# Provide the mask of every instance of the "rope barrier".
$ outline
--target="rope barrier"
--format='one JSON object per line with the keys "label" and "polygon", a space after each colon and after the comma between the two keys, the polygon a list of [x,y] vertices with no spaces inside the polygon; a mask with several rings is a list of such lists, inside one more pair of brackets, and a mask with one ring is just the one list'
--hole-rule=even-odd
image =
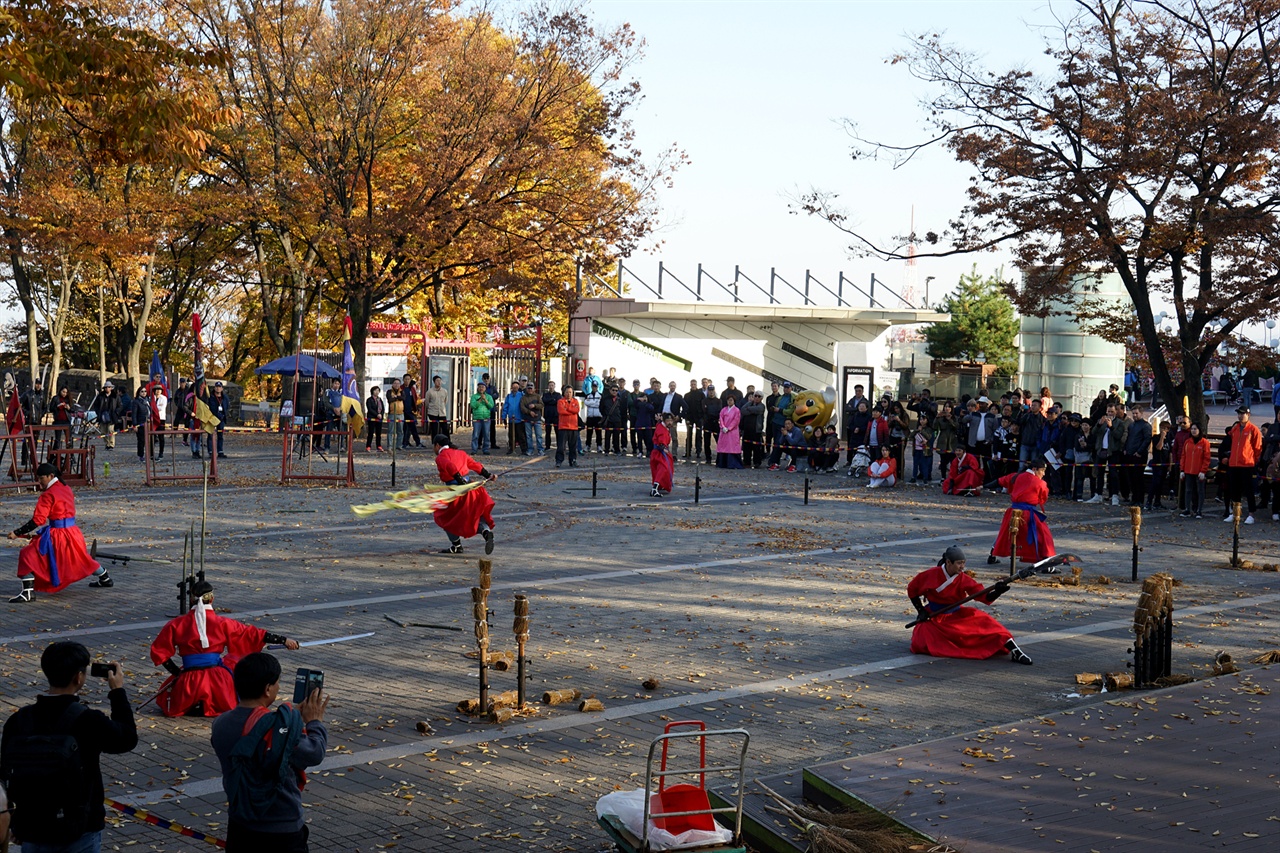
{"label": "rope barrier", "polygon": [[212,836],[159,817],[139,808],[116,801],[106,797],[103,803],[114,810],[148,824],[173,831],[180,835],[209,843],[224,850],[227,845],[225,840]]}

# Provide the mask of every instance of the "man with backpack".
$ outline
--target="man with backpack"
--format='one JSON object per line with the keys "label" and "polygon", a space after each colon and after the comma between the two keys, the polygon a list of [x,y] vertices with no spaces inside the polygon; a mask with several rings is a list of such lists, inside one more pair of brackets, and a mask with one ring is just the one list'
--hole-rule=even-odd
{"label": "man with backpack", "polygon": [[110,716],[88,707],[77,698],[87,679],[91,656],[85,646],[75,641],[58,641],[45,648],[40,665],[50,685],[47,691],[36,698],[35,704],[21,708],[6,721],[0,741],[0,773],[13,804],[13,833],[20,842],[51,853],[97,853],[101,847],[101,834],[105,825],[104,790],[100,768],[100,753],[123,754],[135,749],[138,740],[132,707],[124,689],[122,668],[118,662],[107,664],[108,699],[112,708]]}
{"label": "man with backpack", "polygon": [[254,853],[268,849],[274,853],[308,853],[308,830],[303,815],[301,794],[306,781],[305,768],[319,765],[324,759],[327,743],[327,730],[322,719],[329,700],[318,687],[296,707],[287,702],[271,708],[279,693],[281,668],[275,656],[261,652],[247,655],[237,663],[233,677],[240,704],[214,721],[210,740],[220,760],[228,806],[227,853]]}

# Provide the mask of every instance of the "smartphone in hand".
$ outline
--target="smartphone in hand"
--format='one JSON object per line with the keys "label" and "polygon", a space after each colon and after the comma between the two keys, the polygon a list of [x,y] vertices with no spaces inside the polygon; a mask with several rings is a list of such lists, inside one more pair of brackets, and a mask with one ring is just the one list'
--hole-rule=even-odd
{"label": "smartphone in hand", "polygon": [[307,699],[316,689],[323,689],[324,681],[324,671],[301,668],[296,671],[293,704],[299,704]]}
{"label": "smartphone in hand", "polygon": [[108,678],[114,673],[114,665],[109,663],[93,662],[90,668],[90,676],[97,678]]}

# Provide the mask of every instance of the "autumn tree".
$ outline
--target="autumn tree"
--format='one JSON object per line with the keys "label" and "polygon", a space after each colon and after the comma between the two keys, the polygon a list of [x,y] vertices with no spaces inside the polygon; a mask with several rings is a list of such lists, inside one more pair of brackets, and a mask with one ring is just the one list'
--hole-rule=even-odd
{"label": "autumn tree", "polygon": [[[191,84],[195,73],[216,65],[219,58],[211,52],[181,48],[132,18],[146,18],[145,4],[118,2],[77,3],[64,0],[11,0],[0,11],[0,222],[6,243],[6,273],[26,316],[28,356],[31,375],[38,374],[38,303],[49,295],[37,292],[36,274],[29,266],[28,243],[32,236],[49,224],[32,215],[31,203],[43,188],[28,184],[36,159],[73,159],[94,169],[125,169],[150,164],[188,165],[201,157],[210,128],[219,115]],[[91,178],[79,173],[61,185],[65,189],[84,188]],[[104,233],[106,222],[77,223],[79,227]],[[145,332],[145,310],[142,329],[133,331],[139,339]],[[56,322],[49,334],[61,334]],[[61,307],[63,293],[53,301]]]}
{"label": "autumn tree", "polygon": [[463,12],[444,0],[235,2],[203,0],[188,7],[200,46],[222,50],[232,57],[216,84],[223,103],[240,111],[243,120],[220,131],[210,172],[242,192],[251,211],[243,230],[256,255],[264,321],[282,353],[302,344],[273,325],[287,303],[294,322],[319,310],[352,316],[358,372],[363,366],[365,328],[376,314],[418,314],[442,325],[511,319],[517,311],[537,321],[563,310],[574,259],[602,265],[611,253],[630,251],[655,225],[655,188],[671,173],[676,155],[647,164],[633,146],[627,115],[639,89],[624,76],[639,47],[629,28],[598,33],[581,10],[537,7],[507,26],[480,10]]}
{"label": "autumn tree", "polygon": [[[1203,421],[1202,370],[1219,344],[1243,324],[1274,315],[1280,292],[1280,246],[1276,208],[1280,198],[1280,173],[1273,167],[1280,150],[1280,3],[1275,0],[1075,0],[1073,16],[1048,31],[1045,51],[1053,70],[1042,75],[1025,68],[991,74],[971,54],[932,34],[921,36],[905,54],[893,59],[935,89],[925,105],[935,131],[926,142],[899,147],[859,141],[859,154],[889,155],[903,162],[925,147],[942,144],[959,161],[975,167],[966,205],[947,227],[903,242],[933,245],[933,257],[1010,246],[1025,277],[1008,291],[1024,313],[1037,314],[1065,301],[1083,325],[1117,341],[1134,332],[1145,344],[1161,397],[1178,409],[1186,394],[1193,417]],[[1117,272],[1133,304],[1133,316],[1119,316],[1107,302],[1079,298],[1071,289],[1074,277],[1101,270]],[[804,207],[847,231],[861,248],[884,257],[905,257],[906,251],[853,227],[830,193],[813,193]],[[1154,312],[1171,303],[1176,324],[1177,360],[1171,365],[1161,348]]]}
{"label": "autumn tree", "polygon": [[934,358],[949,359],[976,359],[981,352],[986,363],[997,365],[999,375],[1014,376],[1018,369],[1018,350],[1016,344],[1019,327],[1014,308],[1005,293],[1006,285],[1000,274],[985,276],[979,275],[976,264],[969,273],[961,276],[957,288],[937,306],[937,310],[952,315],[948,322],[930,324],[923,329],[929,355]]}

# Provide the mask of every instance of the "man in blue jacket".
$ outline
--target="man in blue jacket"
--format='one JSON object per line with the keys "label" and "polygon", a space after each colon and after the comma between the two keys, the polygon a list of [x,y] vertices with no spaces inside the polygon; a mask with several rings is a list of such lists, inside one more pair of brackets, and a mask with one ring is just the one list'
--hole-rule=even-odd
{"label": "man in blue jacket", "polygon": [[[279,695],[281,668],[276,657],[260,651],[246,656],[237,663],[233,677],[240,705],[217,718],[212,727],[211,742],[220,762],[228,804],[227,853],[256,853],[269,850],[275,853],[306,853],[308,833],[303,814],[301,794],[305,779],[304,769],[322,764],[327,746],[327,729],[322,719],[329,700],[318,687],[295,708],[286,702],[273,711],[271,707]],[[243,739],[249,738],[268,721],[272,727],[240,751],[235,748]],[[281,772],[285,762],[292,772]]]}
{"label": "man in blue jacket", "polygon": [[519,382],[512,381],[510,393],[504,398],[502,409],[502,417],[507,424],[508,432],[508,455],[513,455],[518,451],[524,454],[527,450],[525,430],[520,412],[520,403],[523,397]]}

